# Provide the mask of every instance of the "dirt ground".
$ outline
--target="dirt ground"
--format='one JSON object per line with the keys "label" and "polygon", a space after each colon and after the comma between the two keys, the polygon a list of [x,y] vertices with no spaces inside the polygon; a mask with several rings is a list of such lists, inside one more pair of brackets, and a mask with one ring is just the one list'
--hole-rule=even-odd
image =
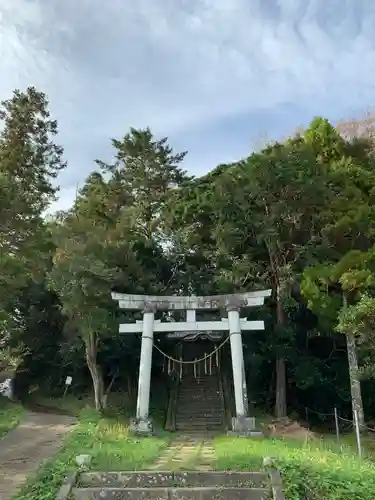
{"label": "dirt ground", "polygon": [[275,420],[273,421],[266,426],[265,434],[270,437],[280,437],[290,439],[309,440],[313,440],[317,439],[316,435],[309,429],[303,426],[299,423],[286,418],[287,419]]}
{"label": "dirt ground", "polygon": [[0,442],[0,500],[10,500],[13,496],[26,480],[29,474],[37,470],[41,463],[57,452],[61,445],[64,437],[71,429],[75,422],[74,418],[65,416],[40,413],[29,413],[17,428],[9,432]]}

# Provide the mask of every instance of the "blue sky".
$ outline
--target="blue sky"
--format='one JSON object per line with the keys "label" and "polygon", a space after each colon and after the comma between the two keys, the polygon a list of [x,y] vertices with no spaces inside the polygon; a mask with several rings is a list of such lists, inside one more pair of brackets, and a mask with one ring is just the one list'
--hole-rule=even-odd
{"label": "blue sky", "polygon": [[194,175],[203,174],[219,163],[233,161],[246,155],[264,140],[284,137],[317,115],[323,115],[332,120],[358,116],[375,103],[375,0],[0,0],[0,100],[9,97],[14,89],[34,85],[48,94],[53,114],[60,124],[60,142],[64,145],[69,167],[60,179],[61,193],[58,207],[67,208],[74,197],[76,189],[93,167],[94,158],[111,160],[110,138],[123,136],[130,126],[141,127],[150,126],[156,136],[168,136],[176,150],[189,150],[185,166]]}

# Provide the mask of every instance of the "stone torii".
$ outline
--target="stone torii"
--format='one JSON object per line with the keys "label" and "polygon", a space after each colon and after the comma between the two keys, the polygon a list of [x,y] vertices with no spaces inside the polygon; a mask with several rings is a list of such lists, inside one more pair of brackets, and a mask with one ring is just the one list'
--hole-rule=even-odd
{"label": "stone torii", "polygon": [[[154,332],[160,333],[187,332],[195,333],[211,331],[228,332],[230,336],[230,343],[233,375],[236,415],[232,420],[233,431],[246,432],[255,429],[255,419],[246,414],[244,368],[242,337],[242,331],[264,330],[264,321],[249,321],[245,318],[240,317],[241,308],[264,305],[264,298],[271,296],[271,290],[265,290],[237,294],[209,296],[159,296],[112,293],[112,299],[117,301],[121,309],[143,312],[143,320],[132,323],[124,323],[119,326],[119,333],[142,333],[141,354],[140,361],[136,417],[133,424],[135,430],[142,433],[152,432],[152,422],[149,415],[150,386]],[[196,310],[218,310],[226,308],[228,316],[220,321],[196,321]],[[155,319],[155,313],[159,311],[186,311],[186,321],[170,322],[163,322]]]}

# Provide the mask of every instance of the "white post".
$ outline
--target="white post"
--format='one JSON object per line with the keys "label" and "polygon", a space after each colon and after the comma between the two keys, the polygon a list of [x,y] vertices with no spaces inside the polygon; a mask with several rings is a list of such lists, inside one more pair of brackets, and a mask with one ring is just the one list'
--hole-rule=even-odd
{"label": "white post", "polygon": [[240,324],[239,308],[228,307],[228,316],[230,340],[232,365],[235,397],[236,415],[237,417],[246,416],[245,411],[245,406],[243,390],[243,355],[242,338]]}
{"label": "white post", "polygon": [[335,420],[336,436],[337,441],[339,444],[340,438],[339,422],[338,417],[337,409],[335,406],[334,409],[334,416]]}
{"label": "white post", "polygon": [[149,409],[150,387],[152,360],[153,340],[154,312],[149,309],[144,311],[143,320],[143,326],[139,375],[138,390],[137,409],[136,418],[142,420],[147,420],[149,416]]}
{"label": "white post", "polygon": [[354,410],[354,420],[356,436],[357,446],[359,459],[360,458],[362,457],[361,438],[360,435],[360,430],[358,414],[357,410]]}

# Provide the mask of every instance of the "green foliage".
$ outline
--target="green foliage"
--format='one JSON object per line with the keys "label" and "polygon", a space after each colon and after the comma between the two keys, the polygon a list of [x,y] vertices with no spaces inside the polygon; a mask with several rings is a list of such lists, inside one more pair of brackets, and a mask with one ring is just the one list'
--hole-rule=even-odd
{"label": "green foliage", "polygon": [[50,250],[48,243],[48,236],[42,216],[44,211],[56,197],[57,188],[53,181],[65,166],[62,156],[64,150],[54,142],[57,131],[57,123],[50,118],[46,96],[30,86],[24,93],[18,90],[14,91],[12,98],[1,103],[0,110],[0,235],[1,244],[0,271],[0,321],[6,321],[2,329],[9,329],[14,319],[14,297],[31,279],[42,279]]}
{"label": "green foliage", "polygon": [[375,298],[364,294],[357,303],[341,311],[337,328],[341,333],[345,333],[349,332],[364,342],[369,342],[374,343],[375,311]]}
{"label": "green foliage", "polygon": [[318,117],[313,119],[308,128],[303,134],[304,142],[311,146],[318,161],[321,163],[326,165],[333,161],[340,161],[345,154],[346,144],[344,139],[340,135],[338,131],[330,124],[328,120]]}
{"label": "green foliage", "polygon": [[375,486],[374,466],[371,461],[362,461],[353,456],[351,449],[341,451],[338,446],[319,443],[305,443],[297,441],[277,440],[241,440],[230,438],[218,438],[215,442],[215,449],[217,457],[216,468],[223,470],[259,470],[262,466],[262,461],[265,456],[276,458],[278,466],[281,471],[286,500],[312,499],[339,500],[346,500],[351,497],[362,500],[368,500],[372,499]]}
{"label": "green foliage", "polygon": [[24,413],[24,409],[19,405],[15,403],[11,402],[6,398],[0,395],[0,438],[4,436],[7,432],[17,426],[21,419]]}
{"label": "green foliage", "polygon": [[[116,151],[114,164],[108,165],[101,161],[96,161],[105,174],[110,174],[110,179],[105,188],[111,197],[110,205],[117,215],[126,208],[126,218],[130,218],[134,227],[139,233],[149,238],[155,237],[160,223],[160,211],[165,201],[165,195],[190,178],[179,166],[187,153],[174,153],[172,149],[168,144],[166,137],[159,140],[155,140],[149,128],[142,130],[131,128],[129,133],[124,136],[122,140],[112,139],[112,144]],[[95,175],[100,186],[100,176]]]}
{"label": "green foliage", "polygon": [[[336,332],[353,333],[360,342],[357,357],[370,374],[374,351],[371,335],[374,274],[375,171],[372,138],[346,140],[325,118],[316,118],[301,135],[269,146],[234,164],[223,164],[201,178],[193,180],[181,167],[186,153],[175,153],[166,138],[156,139],[149,129],[130,129],[122,138],[112,140],[115,161],[111,166],[98,160],[69,211],[56,214],[48,223],[42,214],[57,194],[56,176],[64,166],[61,149],[55,142],[58,124],[49,117],[47,96],[32,88],[16,93],[1,107],[0,162],[0,235],[4,249],[0,258],[0,320],[2,324],[0,344],[12,357],[23,356],[19,369],[26,367],[37,376],[37,365],[54,374],[44,378],[60,392],[59,382],[69,369],[83,385],[88,375],[84,362],[90,352],[105,382],[118,367],[122,385],[136,377],[139,352],[138,340],[118,336],[119,319],[136,319],[134,314],[119,312],[109,292],[168,294],[216,294],[272,287],[274,294],[261,311],[247,312],[255,319],[265,318],[267,330],[246,335],[246,357],[252,395],[269,409],[281,384],[287,384],[290,408],[302,412],[305,405],[319,408],[334,404],[347,408],[350,400],[345,339]],[[286,361],[286,378],[279,369],[275,377],[275,362]],[[375,413],[375,402],[367,395],[369,411]]]}

